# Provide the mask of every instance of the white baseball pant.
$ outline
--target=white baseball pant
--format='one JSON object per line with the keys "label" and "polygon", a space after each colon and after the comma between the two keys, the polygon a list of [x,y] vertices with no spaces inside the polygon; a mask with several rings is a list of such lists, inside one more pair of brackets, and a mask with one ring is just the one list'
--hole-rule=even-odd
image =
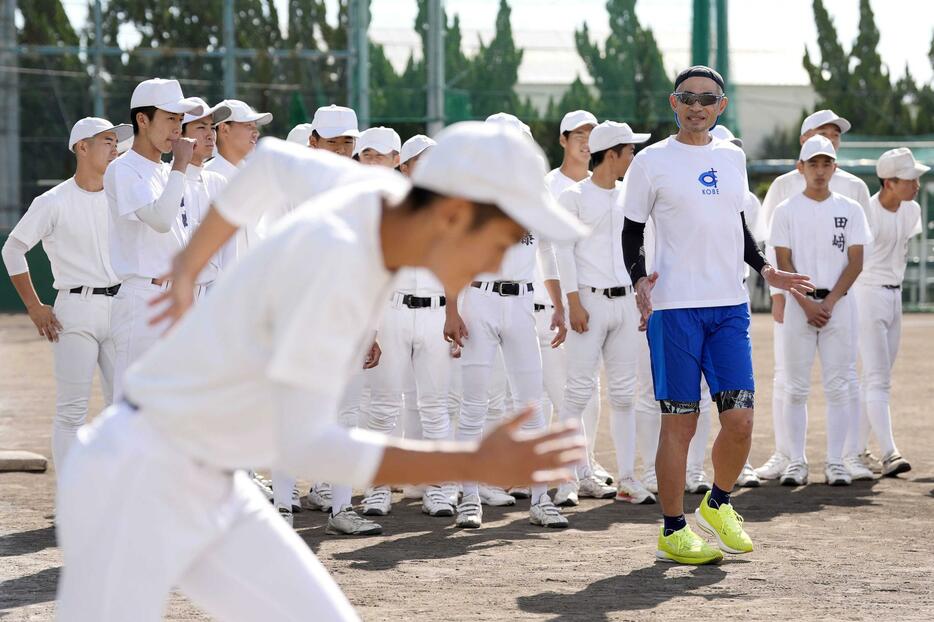
{"label": "white baseball pant", "polygon": [[358,620],[354,610],[338,587],[298,535],[282,521],[243,472],[225,472],[201,463],[179,450],[125,403],[111,407],[92,424],[81,429],[58,486],[57,535],[65,563],[58,590],[57,618],[60,622],[161,621],[170,592],[176,588],[213,617],[222,621],[307,620],[311,610],[321,620]]}
{"label": "white baseball pant", "polygon": [[[787,457],[791,454],[788,432],[788,425],[785,419],[785,395],[787,378],[785,364],[785,350],[783,333],[784,323],[773,322],[773,339],[774,361],[773,392],[772,406],[773,432],[776,452]],[[786,296],[785,311],[786,315],[789,306],[798,304],[791,298]]]}
{"label": "white baseball pant", "polygon": [[790,299],[786,307],[782,332],[784,343],[786,378],[785,416],[791,451],[790,458],[795,461],[806,461],[805,449],[807,433],[807,401],[810,390],[810,380],[815,354],[820,356],[822,378],[827,406],[827,463],[841,463],[851,414],[849,401],[850,395],[849,373],[851,360],[852,331],[856,329],[851,324],[854,316],[849,308],[851,296],[843,296],[835,306],[830,321],[821,329],[808,324],[804,311],[796,301]]}
{"label": "white baseball pant", "polygon": [[862,411],[860,382],[858,372],[859,346],[859,318],[860,314],[857,302],[854,295],[854,302],[848,305],[852,316],[850,322],[851,329],[850,334],[850,362],[848,370],[849,396],[848,400],[849,414],[847,420],[848,427],[843,452],[843,456],[856,456],[866,449],[866,444],[859,445],[860,429],[862,418]]}
{"label": "white baseball pant", "polygon": [[[862,386],[864,411],[883,457],[897,451],[893,435],[890,409],[891,377],[900,342],[902,311],[902,293],[900,289],[891,289],[880,286],[858,285],[854,288],[855,300],[860,309],[859,316],[859,349],[862,362]],[[865,450],[867,438],[863,437],[858,444],[858,452]]]}
{"label": "white baseball pant", "polygon": [[[504,418],[508,409],[511,413],[516,409],[509,391],[502,352],[497,348],[490,383],[488,412],[484,429],[490,429],[501,422]],[[451,434],[452,441],[456,438],[456,432],[463,403],[463,375],[462,358],[452,359],[450,383],[448,398],[448,410],[450,418]]]}
{"label": "white baseball pant", "polygon": [[[595,378],[602,355],[606,371],[608,400],[611,414],[610,426],[616,452],[618,474],[621,479],[633,476],[636,444],[635,404],[639,332],[639,318],[633,294],[611,299],[588,288],[581,288],[579,292],[581,303],[589,315],[588,330],[582,334],[570,330],[565,344],[567,364],[567,379],[560,415],[561,420],[576,420],[580,422],[588,439],[596,434],[596,430],[587,430],[581,418],[589,401],[593,399]],[[592,465],[589,458],[576,469],[579,478],[592,476]]]}
{"label": "white baseball pant", "polygon": [[65,457],[75,441],[78,429],[86,422],[93,377],[96,368],[100,370],[101,387],[105,403],[110,406],[113,398],[114,346],[111,336],[111,316],[113,297],[92,294],[87,287],[80,293],[58,292],[54,305],[54,312],[62,327],[57,342],[53,342],[54,371],[56,382],[56,415],[53,423],[52,440],[53,459],[56,469],[60,472],[63,466]]}

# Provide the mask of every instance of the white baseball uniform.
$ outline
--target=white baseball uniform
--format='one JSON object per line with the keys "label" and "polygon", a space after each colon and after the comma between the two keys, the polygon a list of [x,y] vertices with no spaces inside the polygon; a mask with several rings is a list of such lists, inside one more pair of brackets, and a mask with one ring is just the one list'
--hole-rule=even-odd
{"label": "white baseball uniform", "polygon": [[[783,324],[775,322],[773,327],[774,366],[772,410],[776,452],[787,457],[791,450],[789,444],[787,430],[783,420],[786,377],[785,360],[782,335]],[[795,195],[802,193],[807,185],[804,178],[796,169],[777,177],[770,186],[762,203],[762,222],[767,232],[771,225],[775,210],[780,203]],[[869,191],[864,181],[838,167],[831,179],[830,190],[856,201],[865,209],[869,208]],[[856,381],[856,353],[857,347],[854,340],[849,378],[852,384],[849,390],[850,407],[858,411],[858,387]],[[766,245],[766,257],[771,264],[775,265],[775,254],[772,246]],[[769,294],[786,294],[781,290],[771,288]],[[786,295],[786,308],[792,300]],[[857,305],[850,305],[855,313]]]}
{"label": "white baseball uniform", "polygon": [[110,405],[113,396],[114,346],[111,334],[111,312],[114,288],[120,283],[110,264],[109,251],[107,202],[103,191],[89,192],[78,186],[74,178],[70,178],[34,199],[28,210],[12,231],[3,249],[3,259],[10,276],[28,272],[25,253],[40,241],[49,259],[54,280],[53,286],[58,292],[54,305],[54,312],[62,327],[57,342],[53,343],[54,367],[56,382],[56,411],[52,435],[53,457],[56,468],[61,470],[65,456],[73,443],[78,429],[86,421],[89,396],[95,368],[99,369],[104,401]]}
{"label": "white baseball uniform", "polygon": [[[862,388],[864,409],[883,456],[887,456],[897,451],[892,432],[890,408],[891,373],[898,350],[900,340],[902,295],[901,286],[904,276],[910,239],[922,232],[921,207],[916,201],[904,201],[894,213],[882,206],[877,193],[870,200],[867,220],[873,239],[865,251],[863,269],[854,288],[855,299],[859,307],[859,347],[862,364]],[[867,438],[857,440],[857,451],[865,448]]]}
{"label": "white baseball uniform", "polygon": [[[65,562],[59,593],[59,620],[154,620],[160,617],[170,591],[175,586],[215,618],[227,620],[264,620],[273,610],[280,619],[305,620],[309,611],[326,620],[356,620],[352,608],[311,552],[238,469],[268,467],[359,487],[370,483],[383,456],[383,437],[337,424],[337,411],[343,389],[358,369],[392,282],[380,252],[379,233],[384,200],[397,201],[410,187],[400,176],[387,188],[374,176],[374,182],[341,189],[295,212],[219,281],[213,292],[128,371],[125,388],[127,402],[111,408],[91,426],[81,429],[58,493],[58,536]],[[216,202],[223,216],[236,224],[238,209],[226,209],[244,187],[236,178]],[[270,177],[245,190],[266,198],[283,192]],[[300,179],[291,184],[293,191],[308,182]]]}
{"label": "white baseball uniform", "polygon": [[[850,308],[853,296],[845,295],[837,302],[829,321],[822,329],[809,325],[802,306],[792,298],[787,302],[782,333],[786,371],[785,416],[792,460],[806,462],[805,449],[807,425],[806,403],[810,389],[810,378],[815,354],[819,352],[822,377],[827,404],[827,464],[842,464],[844,446],[850,421],[856,414],[849,409],[849,372],[854,316]],[[795,271],[809,275],[817,290],[831,291],[849,262],[848,247],[863,245],[870,240],[863,209],[855,201],[836,193],[819,203],[801,193],[779,204],[773,217],[769,241],[772,247],[790,248]]]}
{"label": "white baseball uniform", "polygon": [[[221,270],[228,268],[235,264],[238,258],[243,256],[247,249],[258,242],[257,227],[259,223],[259,217],[256,221],[245,224],[243,228],[237,232],[233,238],[226,243],[218,253],[218,265]],[[206,171],[221,175],[229,181],[243,166],[243,160],[239,165],[235,165],[218,153],[204,167]]]}
{"label": "white baseball uniform", "polygon": [[[213,198],[219,195],[228,182],[227,178],[219,174],[206,170],[202,167],[189,164],[186,173],[186,182],[184,196],[184,204],[192,233],[196,230],[208,213]],[[197,285],[204,287],[208,290],[219,274],[222,258],[219,252],[209,261],[196,280]]]}
{"label": "white baseball uniform", "polygon": [[[580,420],[584,409],[593,396],[595,381],[601,354],[606,368],[607,391],[611,412],[611,430],[616,450],[619,479],[633,478],[636,433],[634,403],[639,332],[639,317],[629,275],[625,267],[621,244],[624,216],[620,197],[625,183],[617,181],[613,189],[600,188],[589,178],[569,187],[559,196],[559,203],[591,229],[590,235],[572,244],[558,246],[556,252],[562,289],[565,294],[577,292],[582,305],[589,314],[588,331],[581,333],[569,331],[566,342],[567,380],[560,415],[563,420],[572,419]],[[579,476],[588,477],[592,472],[588,465]],[[585,434],[594,435],[595,430],[585,430]]]}

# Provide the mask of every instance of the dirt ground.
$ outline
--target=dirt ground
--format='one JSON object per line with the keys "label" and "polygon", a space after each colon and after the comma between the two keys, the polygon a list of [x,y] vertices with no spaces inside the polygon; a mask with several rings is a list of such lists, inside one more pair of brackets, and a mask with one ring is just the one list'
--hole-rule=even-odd
{"label": "dirt ground", "polygon": [[[418,502],[399,502],[383,521],[386,536],[362,538],[325,537],[325,514],[305,512],[296,515],[296,529],[334,576],[365,620],[678,620],[683,619],[934,620],[934,541],[930,536],[934,506],[934,418],[926,406],[934,402],[934,315],[906,316],[894,387],[895,434],[902,452],[915,468],[902,479],[860,482],[848,488],[830,488],[818,482],[794,491],[771,484],[734,495],[757,550],[714,567],[688,568],[654,562],[659,506],[636,506],[587,499],[568,513],[572,527],[565,532],[547,532],[527,524],[528,501],[511,508],[486,508],[482,530],[456,531],[449,520],[422,516]],[[6,620],[52,620],[61,558],[55,544],[53,521],[54,472],[42,474],[0,474],[0,618]],[[0,315],[0,447],[28,449],[49,455],[54,395],[50,348],[38,340],[26,315]],[[759,407],[751,462],[759,465],[772,451],[770,319],[760,314],[753,323]],[[812,424],[808,444],[813,480],[822,481],[824,446],[823,392],[817,389],[811,403]],[[181,596],[172,598],[166,617],[171,620],[208,620]],[[604,465],[615,463],[604,419],[597,455]],[[101,402],[96,393],[92,410],[99,410]],[[691,510],[699,497],[687,499]]]}

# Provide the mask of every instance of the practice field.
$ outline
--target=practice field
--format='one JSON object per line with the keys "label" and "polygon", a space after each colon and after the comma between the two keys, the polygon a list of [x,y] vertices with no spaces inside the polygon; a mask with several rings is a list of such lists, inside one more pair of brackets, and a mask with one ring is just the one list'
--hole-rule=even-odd
{"label": "practice field", "polygon": [[[694,568],[655,563],[654,550],[659,518],[658,507],[589,500],[568,512],[572,528],[554,533],[527,524],[528,501],[511,508],[485,508],[483,529],[456,531],[450,519],[431,519],[421,514],[418,501],[396,502],[392,514],[384,519],[385,537],[341,538],[324,536],[325,514],[307,512],[295,515],[298,532],[322,560],[366,620],[717,620],[934,620],[934,541],[931,537],[934,496],[934,418],[928,408],[934,401],[934,314],[905,317],[902,352],[897,365],[894,398],[896,440],[915,469],[902,479],[859,482],[848,488],[830,488],[818,482],[794,491],[773,484],[734,496],[757,548],[750,556],[727,558],[721,566]],[[55,545],[53,521],[54,475],[0,474],[0,618],[7,620],[52,620],[61,557]],[[48,455],[54,396],[50,348],[39,340],[25,314],[0,317],[0,447],[28,449]],[[757,315],[753,323],[759,407],[751,462],[760,465],[771,451],[771,328],[768,316]],[[811,401],[812,424],[808,447],[813,481],[823,482],[824,426],[822,390]],[[167,620],[208,620],[182,597],[172,598]],[[601,430],[599,460],[608,467],[615,464],[605,418]],[[692,512],[700,497],[688,495],[688,510]],[[92,401],[94,412],[101,406],[99,396]],[[307,610],[307,619],[316,620],[315,611]]]}

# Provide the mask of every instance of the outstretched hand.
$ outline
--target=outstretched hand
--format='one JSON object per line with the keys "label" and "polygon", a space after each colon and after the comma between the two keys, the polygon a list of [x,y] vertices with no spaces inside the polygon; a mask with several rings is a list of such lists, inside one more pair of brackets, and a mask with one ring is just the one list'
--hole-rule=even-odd
{"label": "outstretched hand", "polygon": [[806,275],[782,271],[771,266],[767,266],[762,269],[761,274],[768,285],[775,288],[799,293],[800,294],[806,294],[815,290],[815,286],[810,281],[810,277]]}

